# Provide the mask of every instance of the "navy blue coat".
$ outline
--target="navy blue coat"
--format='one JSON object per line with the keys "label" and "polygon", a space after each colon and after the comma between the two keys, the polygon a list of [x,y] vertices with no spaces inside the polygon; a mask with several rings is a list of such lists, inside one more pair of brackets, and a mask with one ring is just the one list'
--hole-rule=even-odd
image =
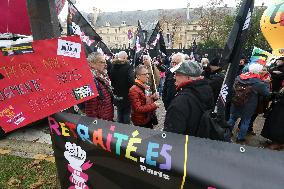
{"label": "navy blue coat", "polygon": [[250,96],[247,102],[244,106],[240,107],[237,107],[233,105],[235,104],[231,104],[231,114],[232,114],[238,117],[246,118],[250,118],[255,112],[258,102],[258,96],[268,96],[269,94],[269,84],[265,82],[264,83],[261,79],[257,78],[241,79],[239,75],[236,79],[237,80],[242,83],[251,85],[253,87],[253,91]]}

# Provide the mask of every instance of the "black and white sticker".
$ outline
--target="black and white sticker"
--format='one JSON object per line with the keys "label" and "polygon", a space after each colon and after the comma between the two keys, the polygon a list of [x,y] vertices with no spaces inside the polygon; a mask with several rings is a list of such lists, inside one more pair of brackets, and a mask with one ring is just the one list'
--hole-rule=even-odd
{"label": "black and white sticker", "polygon": [[58,44],[57,55],[69,56],[70,57],[80,58],[81,49],[81,45],[82,44],[78,43],[73,42],[60,39],[58,39]]}

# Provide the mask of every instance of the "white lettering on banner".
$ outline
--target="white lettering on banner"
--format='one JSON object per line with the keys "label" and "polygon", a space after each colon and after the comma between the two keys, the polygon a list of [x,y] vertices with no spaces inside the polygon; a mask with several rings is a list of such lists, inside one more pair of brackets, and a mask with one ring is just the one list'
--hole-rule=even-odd
{"label": "white lettering on banner", "polygon": [[164,178],[166,180],[170,180],[170,179],[169,175],[163,173],[163,172],[150,169],[143,165],[140,165],[140,170],[149,174],[160,177],[160,178]]}
{"label": "white lettering on banner", "polygon": [[221,90],[220,93],[222,99],[225,104],[226,102],[226,98],[228,94],[228,90],[227,92],[228,88],[227,84],[226,84],[224,85],[223,85]]}
{"label": "white lettering on banner", "polygon": [[69,56],[70,57],[80,58],[81,48],[81,44],[79,43],[77,43],[69,41],[58,39],[58,44],[57,55]]}
{"label": "white lettering on banner", "polygon": [[251,12],[249,8],[248,12],[245,23],[244,24],[242,31],[243,30],[248,29],[251,19]]}

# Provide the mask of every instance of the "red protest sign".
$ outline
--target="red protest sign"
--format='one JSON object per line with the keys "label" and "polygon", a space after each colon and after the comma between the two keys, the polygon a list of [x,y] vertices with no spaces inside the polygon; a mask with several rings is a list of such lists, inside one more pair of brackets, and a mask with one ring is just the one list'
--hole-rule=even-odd
{"label": "red protest sign", "polygon": [[79,103],[92,98],[98,95],[91,73],[86,60],[84,51],[79,37],[72,36],[58,39],[42,40],[36,41],[31,44],[18,45],[14,47],[6,48],[2,48],[2,52],[0,55],[0,126],[6,132],[11,131],[43,118]]}

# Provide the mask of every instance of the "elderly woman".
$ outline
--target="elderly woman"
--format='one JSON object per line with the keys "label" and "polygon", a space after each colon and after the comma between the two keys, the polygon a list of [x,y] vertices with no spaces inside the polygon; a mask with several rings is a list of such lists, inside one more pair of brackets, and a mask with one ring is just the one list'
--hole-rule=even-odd
{"label": "elderly woman", "polygon": [[153,124],[154,112],[159,106],[159,103],[155,102],[158,98],[156,94],[152,95],[150,91],[150,87],[146,85],[149,79],[149,73],[147,68],[143,65],[140,65],[136,68],[135,73],[136,76],[135,83],[130,89],[129,92],[129,99],[131,103],[132,112],[131,114],[131,118],[134,125],[149,128],[153,128]]}
{"label": "elderly woman", "polygon": [[101,53],[96,52],[92,53],[88,56],[88,63],[92,73],[99,95],[95,98],[89,100],[85,102],[85,112],[87,116],[106,120],[113,121],[114,113],[114,108],[112,102],[112,88],[110,84],[110,81],[107,74],[106,68],[107,66],[106,61],[104,57]]}

